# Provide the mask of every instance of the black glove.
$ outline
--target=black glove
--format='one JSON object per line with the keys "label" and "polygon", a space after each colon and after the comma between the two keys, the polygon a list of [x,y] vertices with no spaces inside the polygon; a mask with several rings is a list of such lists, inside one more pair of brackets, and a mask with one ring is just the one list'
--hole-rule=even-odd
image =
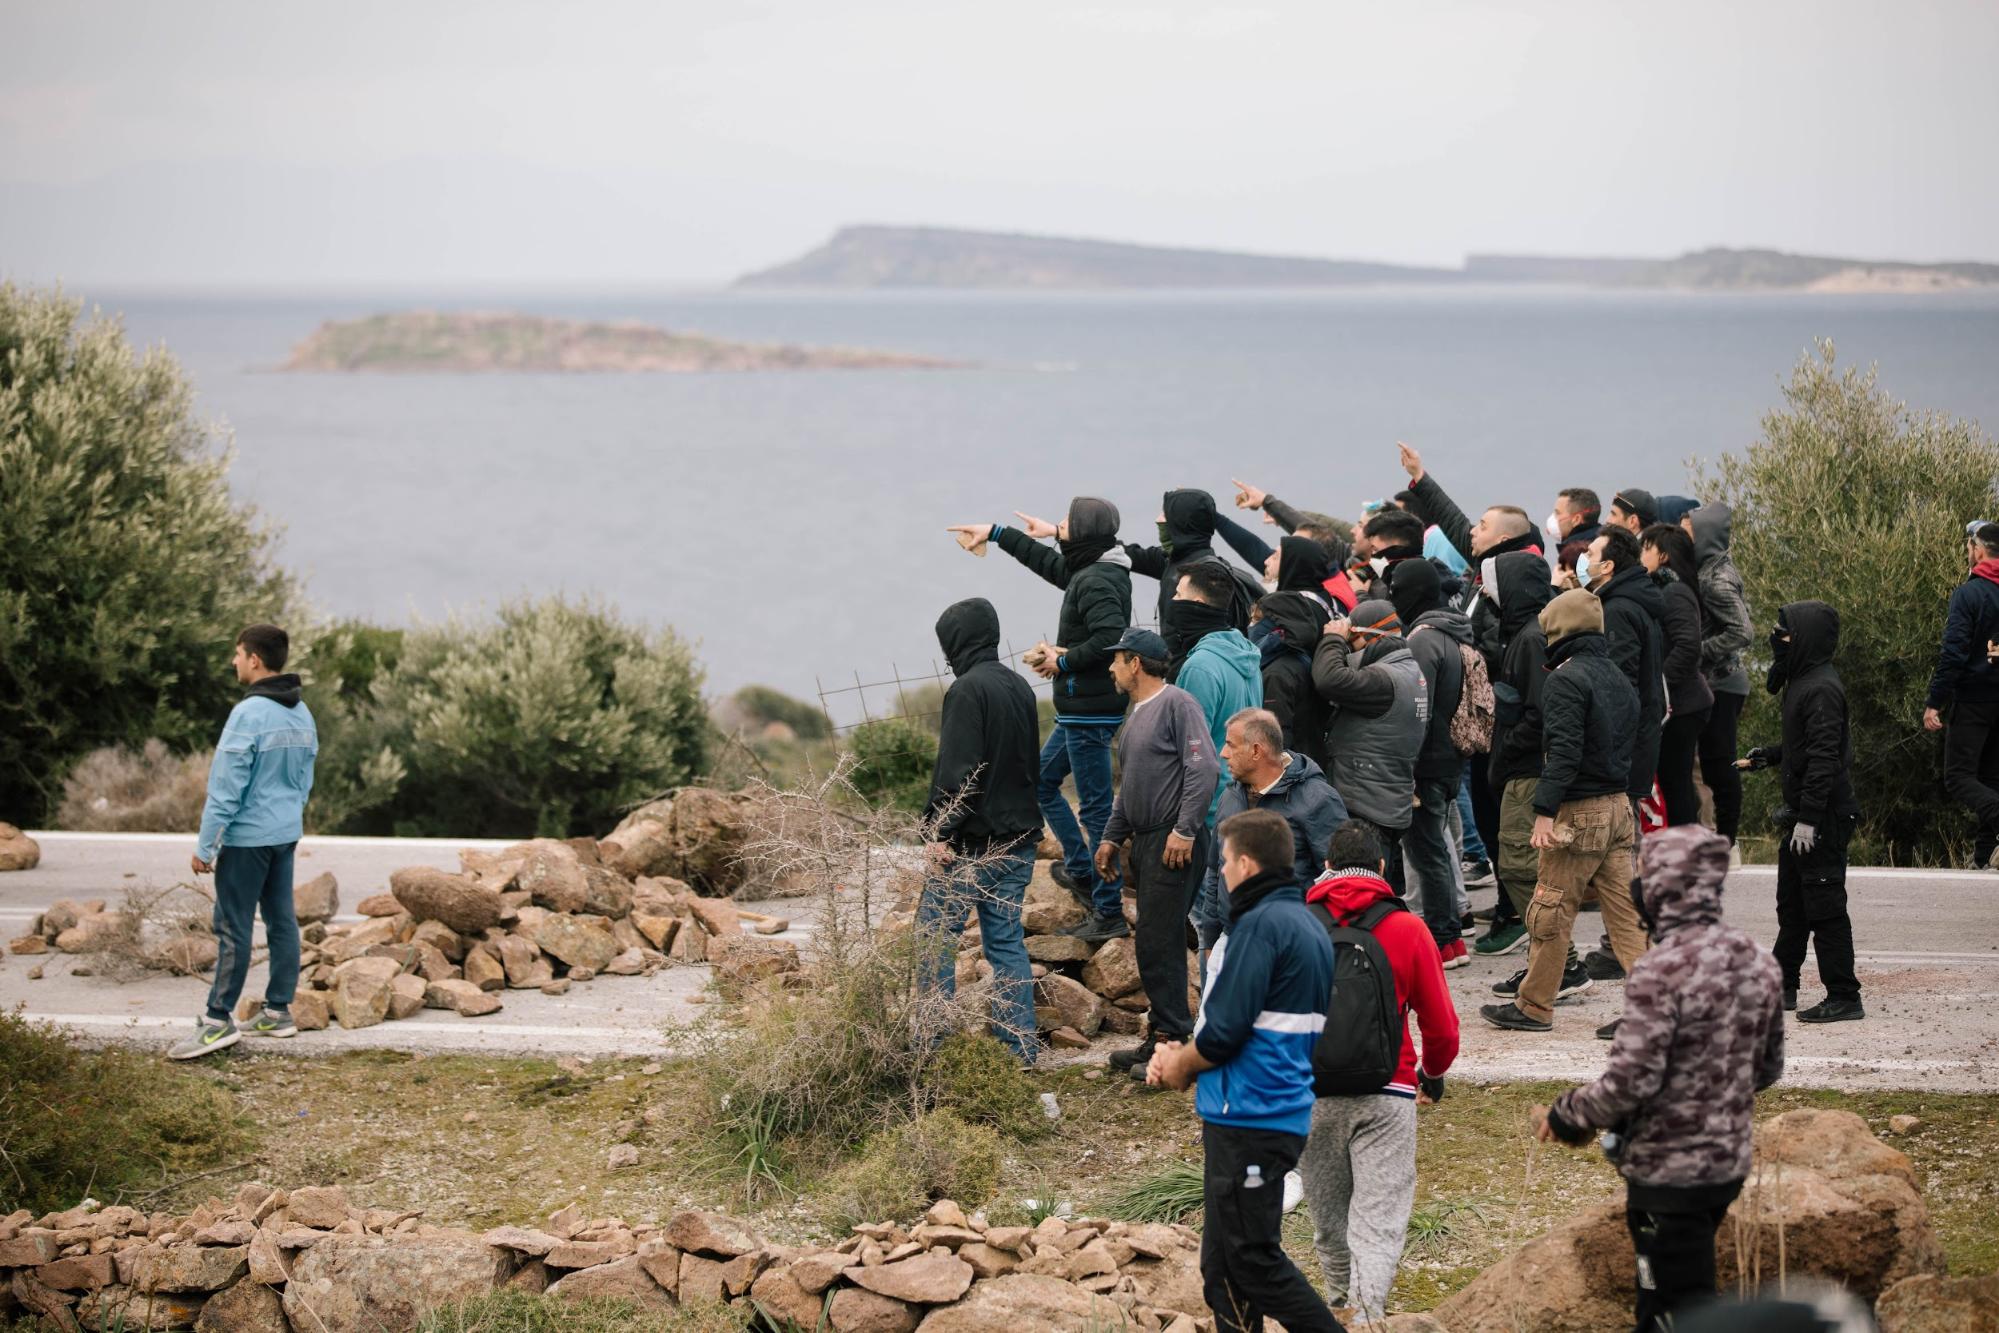
{"label": "black glove", "polygon": [[1768,768],[1771,763],[1769,751],[1766,747],[1757,747],[1751,749],[1746,756],[1748,771],[1755,771]]}
{"label": "black glove", "polygon": [[1432,1076],[1418,1069],[1418,1085],[1421,1092],[1433,1102],[1438,1102],[1443,1099],[1445,1091],[1445,1081],[1442,1075]]}

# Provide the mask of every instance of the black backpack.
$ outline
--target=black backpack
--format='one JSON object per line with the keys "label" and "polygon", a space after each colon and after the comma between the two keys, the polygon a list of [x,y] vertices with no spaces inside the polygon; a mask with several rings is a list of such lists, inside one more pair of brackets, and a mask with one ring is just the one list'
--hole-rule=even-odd
{"label": "black backpack", "polygon": [[1379,901],[1343,925],[1323,904],[1312,904],[1324,920],[1334,948],[1334,987],[1323,1031],[1313,1052],[1314,1096],[1377,1094],[1392,1081],[1399,1065],[1405,1034],[1405,1018],[1397,999],[1394,975],[1385,951],[1373,932],[1393,912],[1409,910],[1399,897]]}

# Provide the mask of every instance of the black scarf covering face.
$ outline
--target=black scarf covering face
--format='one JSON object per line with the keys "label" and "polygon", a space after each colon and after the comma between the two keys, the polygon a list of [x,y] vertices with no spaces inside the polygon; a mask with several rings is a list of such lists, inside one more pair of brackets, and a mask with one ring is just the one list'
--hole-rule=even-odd
{"label": "black scarf covering face", "polygon": [[1234,623],[1227,610],[1213,607],[1198,601],[1176,599],[1168,604],[1168,624],[1163,627],[1163,636],[1176,659],[1183,657],[1210,633],[1234,629]]}
{"label": "black scarf covering face", "polygon": [[1093,497],[1080,496],[1073,499],[1069,507],[1067,522],[1069,537],[1058,542],[1068,572],[1073,575],[1094,562],[1117,544],[1117,532],[1120,525],[1119,510],[1110,502]]}

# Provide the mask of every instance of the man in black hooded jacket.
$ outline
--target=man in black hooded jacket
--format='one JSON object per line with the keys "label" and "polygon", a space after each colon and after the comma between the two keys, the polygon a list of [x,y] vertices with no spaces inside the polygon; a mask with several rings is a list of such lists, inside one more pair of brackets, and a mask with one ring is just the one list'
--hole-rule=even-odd
{"label": "man in black hooded jacket", "polygon": [[1260,604],[1262,618],[1258,625],[1266,627],[1261,637],[1252,635],[1260,649],[1264,707],[1278,718],[1286,751],[1304,756],[1323,767],[1327,761],[1326,733],[1332,712],[1313,682],[1313,660],[1326,623],[1319,605],[1302,592],[1282,591],[1267,595]]}
{"label": "man in black hooded jacket", "polygon": [[1666,702],[1663,673],[1665,600],[1662,592],[1643,565],[1638,539],[1622,526],[1606,526],[1587,554],[1588,586],[1603,604],[1606,637],[1610,657],[1636,689],[1639,702],[1638,728],[1633,740],[1627,793],[1635,804],[1652,793],[1662,735]]}
{"label": "man in black hooded jacket", "polygon": [[1124,547],[1134,573],[1158,579],[1158,627],[1171,652],[1169,682],[1181,661],[1203,634],[1180,626],[1175,601],[1179,580],[1186,566],[1202,561],[1214,561],[1229,569],[1236,580],[1236,595],[1223,610],[1228,626],[1241,631],[1247,628],[1249,610],[1261,592],[1247,572],[1240,573],[1213,549],[1216,509],[1213,497],[1206,491],[1191,488],[1168,491],[1163,497],[1160,522],[1161,543],[1149,547],[1127,542]]}
{"label": "man in black hooded jacket", "polygon": [[1852,749],[1844,685],[1832,663],[1838,644],[1838,612],[1820,600],[1785,605],[1770,638],[1773,660],[1765,682],[1771,693],[1782,693],[1782,744],[1752,750],[1741,766],[1752,769],[1779,767],[1783,804],[1776,817],[1784,833],[1779,846],[1777,900],[1779,932],[1773,951],[1783,971],[1784,1008],[1795,1009],[1807,942],[1813,942],[1827,999],[1797,1014],[1803,1022],[1849,1021],[1864,1018],[1846,890],[1847,853],[1860,809],[1851,782]]}
{"label": "man in black hooded jacket", "polygon": [[937,638],[956,678],[944,696],[933,780],[923,819],[931,826],[930,873],[919,901],[916,928],[936,957],[929,984],[949,997],[955,990],[955,939],[972,910],[978,912],[984,956],[994,969],[993,1022],[995,1033],[1026,1065],[1034,1064],[1039,1048],[1032,999],[1032,971],[1023,941],[1022,908],[1042,819],[1035,796],[1039,773],[1038,704],[1026,681],[999,660],[1000,627],[996,611],[986,599],[972,598],[950,605],[936,623]]}
{"label": "man in black hooded jacket", "polygon": [[1532,845],[1533,792],[1542,770],[1541,701],[1547,642],[1537,617],[1554,595],[1545,559],[1537,553],[1515,551],[1482,561],[1479,586],[1482,597],[1497,611],[1500,657],[1492,678],[1496,712],[1493,740],[1485,775],[1490,789],[1501,796],[1497,831],[1497,872],[1502,895],[1514,910],[1507,920],[1495,916],[1493,927],[1473,945],[1479,955],[1502,955],[1523,947],[1525,915],[1538,877],[1538,853]]}
{"label": "man in black hooded jacket", "polygon": [[[1041,753],[1038,798],[1043,819],[1064,850],[1053,877],[1091,913],[1076,930],[1100,941],[1129,933],[1122,910],[1120,881],[1099,878],[1093,859],[1114,800],[1112,742],[1124,716],[1126,701],[1112,680],[1109,666],[1114,646],[1131,620],[1130,559],[1116,537],[1121,516],[1108,500],[1076,496],[1060,526],[1021,513],[1022,527],[999,524],[954,527],[976,541],[987,539],[1064,593],[1057,626],[1057,641],[1029,664],[1052,683],[1056,722]],[[1078,805],[1073,812],[1062,790],[1063,779],[1073,777]],[[1058,544],[1052,549],[1041,540],[1053,536]]]}

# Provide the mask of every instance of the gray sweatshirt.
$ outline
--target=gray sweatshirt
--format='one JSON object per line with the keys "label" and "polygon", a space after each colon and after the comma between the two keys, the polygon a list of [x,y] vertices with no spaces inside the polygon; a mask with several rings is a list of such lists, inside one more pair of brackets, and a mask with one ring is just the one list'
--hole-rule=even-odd
{"label": "gray sweatshirt", "polygon": [[1203,827],[1219,780],[1220,766],[1204,713],[1192,695],[1177,686],[1166,685],[1147,701],[1132,706],[1117,739],[1122,779],[1103,838],[1117,844],[1133,833],[1170,827],[1190,839]]}

